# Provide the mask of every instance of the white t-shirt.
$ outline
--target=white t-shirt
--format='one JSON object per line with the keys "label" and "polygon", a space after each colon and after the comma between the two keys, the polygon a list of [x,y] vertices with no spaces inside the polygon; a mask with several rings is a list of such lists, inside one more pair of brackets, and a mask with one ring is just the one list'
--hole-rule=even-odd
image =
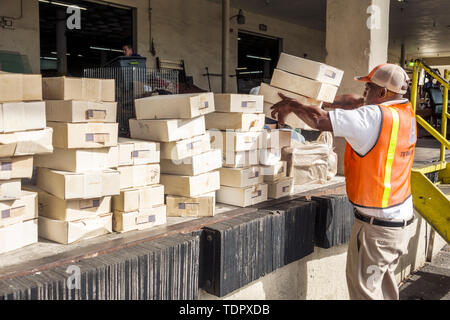
{"label": "white t-shirt", "polygon": [[[344,137],[351,146],[355,152],[361,155],[366,155],[376,144],[381,129],[382,121],[382,114],[378,105],[367,105],[354,110],[350,110],[336,109],[329,112],[334,134],[335,136]],[[376,209],[357,207],[363,214],[384,219],[405,220],[410,220],[413,216],[413,207],[412,196],[402,204],[391,208],[383,209]],[[383,103],[385,105],[389,105],[406,103],[409,100],[397,100]]]}

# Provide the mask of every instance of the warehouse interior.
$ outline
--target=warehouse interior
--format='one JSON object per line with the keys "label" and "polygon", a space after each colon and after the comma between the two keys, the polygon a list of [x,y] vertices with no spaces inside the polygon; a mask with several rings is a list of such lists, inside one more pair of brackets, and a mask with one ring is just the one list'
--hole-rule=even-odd
{"label": "warehouse interior", "polygon": [[[36,299],[261,300],[349,300],[345,273],[349,238],[353,217],[353,208],[347,200],[344,161],[346,142],[344,138],[320,133],[297,119],[286,127],[278,126],[267,110],[281,99],[268,100],[263,88],[275,87],[291,92],[295,91],[273,83],[283,54],[319,63],[333,72],[342,71],[342,80],[320,85],[335,90],[330,101],[324,90],[303,98],[321,108],[324,103],[332,103],[335,96],[364,93],[364,84],[354,81],[354,77],[368,74],[376,66],[387,63],[401,66],[412,80],[408,93],[418,119],[414,170],[418,180],[427,178],[444,194],[450,191],[439,185],[449,183],[449,127],[446,116],[450,62],[450,0],[109,0],[0,0],[0,73],[29,74],[34,76],[79,78],[80,98],[66,98],[47,90],[72,85],[43,82],[44,120],[53,123],[53,149],[63,150],[59,155],[34,157],[35,174],[21,184],[46,185],[59,179],[49,174],[51,170],[69,171],[68,166],[78,167],[77,160],[69,161],[69,149],[92,148],[90,143],[120,148],[120,138],[152,141],[135,156],[167,152],[158,146],[187,140],[185,154],[205,143],[201,137],[210,131],[212,147],[202,151],[216,157],[198,168],[177,155],[177,168],[167,163],[170,155],[144,165],[164,167],[147,186],[151,195],[163,192],[163,205],[184,210],[200,203],[179,203],[175,196],[196,199],[193,193],[185,195],[185,189],[206,188],[216,178],[207,170],[217,159],[225,161],[226,147],[214,154],[228,129],[240,131],[219,115],[242,112],[223,109],[214,95],[240,94],[265,96],[244,101],[240,110],[261,105],[262,130],[274,140],[270,132],[289,130],[289,142],[280,149],[279,162],[291,163],[294,172],[302,172],[301,179],[290,175],[290,184],[282,187],[284,197],[249,204],[239,205],[236,194],[228,193],[229,203],[221,203],[214,192],[238,187],[225,181],[222,168],[219,187],[195,195],[207,195],[203,204],[214,214],[183,216],[166,216],[160,226],[158,213],[143,222],[157,225],[149,229],[111,232],[80,230],[78,241],[70,241],[69,231],[51,235],[51,219],[69,219],[44,216],[45,227],[39,226],[39,242],[3,254],[1,242],[7,238],[0,218],[0,299]],[[410,292],[415,272],[444,254],[448,258],[448,222],[442,222],[449,204],[440,198],[429,217],[422,215],[423,208],[414,202],[416,219],[411,228],[414,234],[395,272],[396,281],[407,289],[401,299],[427,299]],[[89,122],[109,123],[77,147],[71,147],[64,134],[55,134],[62,123],[77,123],[69,114],[56,110],[57,100],[81,101],[94,92],[89,91],[89,78],[100,79],[95,85],[100,97],[89,102],[110,104],[103,114],[90,105]],[[310,169],[314,165],[292,164],[293,159],[308,159],[298,141],[310,146],[316,143],[327,150],[325,177]],[[182,104],[177,98],[178,94],[200,95],[205,109],[215,103],[217,119],[202,109],[195,115],[176,115],[173,110]],[[152,126],[139,123],[157,119],[183,119],[182,129],[196,134],[176,138],[177,131],[167,126],[166,136],[151,135]],[[82,289],[66,286],[65,279],[69,265],[81,269]],[[208,182],[177,180],[171,174],[179,175],[187,169],[208,174]],[[432,299],[450,299],[450,277],[444,276]],[[159,95],[154,114],[145,104],[152,95]],[[325,228],[326,221],[317,217],[332,214],[336,217],[330,229]],[[97,155],[84,164],[95,166],[107,155]],[[136,56],[124,58],[123,46],[131,46]],[[270,185],[261,176],[263,171],[252,171],[248,175]],[[90,186],[93,197],[81,196],[76,199],[98,198],[101,192]],[[417,190],[417,197],[427,198],[427,185]],[[112,213],[115,199],[113,195],[108,211],[94,201],[93,205]],[[118,191],[124,201],[123,190],[136,187],[132,182]],[[252,197],[259,198],[266,191],[256,188]],[[202,131],[200,117],[206,117],[206,130]],[[316,212],[316,227],[307,212]],[[259,125],[260,118],[254,117],[250,127]],[[115,169],[125,175],[118,165],[101,169]],[[108,269],[116,273],[117,278],[109,277]],[[58,199],[60,190],[49,192]],[[445,274],[449,268],[440,266],[439,270]],[[259,158],[258,165],[270,166]],[[36,171],[46,171],[39,179]],[[250,161],[251,151],[242,162]],[[117,114],[109,113],[117,106]],[[166,193],[156,186],[163,185]]]}

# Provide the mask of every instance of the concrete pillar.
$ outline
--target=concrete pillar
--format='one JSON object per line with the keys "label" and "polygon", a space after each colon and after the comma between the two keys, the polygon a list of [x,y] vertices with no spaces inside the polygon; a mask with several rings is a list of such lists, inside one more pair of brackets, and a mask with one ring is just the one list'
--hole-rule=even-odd
{"label": "concrete pillar", "polygon": [[[364,84],[354,81],[353,78],[359,75],[367,75],[375,66],[387,62],[388,53],[389,31],[389,14],[390,0],[327,0],[327,6],[326,47],[328,54],[326,59],[326,63],[345,71],[344,77],[338,94],[344,94],[353,93],[362,95],[364,90]],[[345,143],[344,139],[335,138],[335,146],[338,157],[338,174],[344,175],[344,157]]]}
{"label": "concrete pillar", "polygon": [[230,46],[230,4],[230,0],[222,0],[222,93],[228,93],[228,70],[229,66]]}
{"label": "concrete pillar", "polygon": [[67,49],[66,26],[67,23],[66,18],[66,9],[58,9],[56,15],[57,20],[56,29],[56,44],[57,56],[58,60],[57,69],[60,74],[67,75]]}

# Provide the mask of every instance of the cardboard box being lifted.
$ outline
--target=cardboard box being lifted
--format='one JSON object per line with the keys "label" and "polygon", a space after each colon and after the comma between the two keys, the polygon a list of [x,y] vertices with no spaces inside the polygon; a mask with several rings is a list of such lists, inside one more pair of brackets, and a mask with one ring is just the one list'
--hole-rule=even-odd
{"label": "cardboard box being lifted", "polygon": [[156,163],[160,163],[160,143],[140,140],[136,140],[124,138],[119,137],[118,143],[119,155],[119,166],[135,165]]}
{"label": "cardboard box being lifted", "polygon": [[11,102],[34,101],[41,101],[43,97],[42,96],[42,76],[39,74],[18,74],[14,73],[0,72],[0,102]]}
{"label": "cardboard box being lifted", "polygon": [[26,191],[22,190],[21,195],[17,200],[5,201],[0,201],[0,228],[25,221],[35,219],[38,217],[38,194],[35,192]]}
{"label": "cardboard box being lifted", "polygon": [[186,139],[205,134],[206,133],[205,126],[205,120],[204,116],[202,116],[194,119],[184,120],[179,119],[159,120],[142,120],[130,119],[130,134],[132,138],[146,140],[162,142],[171,142]]}
{"label": "cardboard box being lifted", "polygon": [[12,251],[38,242],[38,219],[34,219],[14,224],[0,229],[0,254]]}
{"label": "cardboard box being lifted", "polygon": [[254,150],[261,148],[262,138],[262,132],[246,132],[222,131],[208,130],[211,137],[211,144],[213,148],[218,149],[222,149],[224,153],[236,152]]}
{"label": "cardboard box being lifted", "polygon": [[66,200],[60,199],[36,187],[30,186],[25,186],[26,190],[37,192],[38,196],[37,202],[39,203],[39,216],[45,217],[51,219],[65,221],[75,221],[94,217],[111,212],[111,196],[89,199],[84,199]]}
{"label": "cardboard box being lifted", "polygon": [[292,74],[281,70],[275,69],[270,85],[274,87],[281,88],[316,100],[333,103],[334,101],[338,88],[338,87]]}
{"label": "cardboard box being lifted", "polygon": [[256,114],[234,113],[221,113],[217,112],[210,114],[206,115],[206,128],[216,130],[232,130],[245,132],[252,131],[261,131],[264,129],[265,121],[265,114]]}
{"label": "cardboard box being lifted", "polygon": [[271,199],[278,199],[283,197],[288,196],[291,194],[293,187],[293,178],[284,178],[284,179],[268,183],[268,197]]}
{"label": "cardboard box being lifted", "polygon": [[31,179],[33,172],[33,156],[24,156],[22,157],[16,157],[12,158],[0,159],[0,180],[5,180],[26,178]]}
{"label": "cardboard box being lifted", "polygon": [[117,121],[117,102],[96,102],[72,100],[46,100],[45,106],[47,121],[74,123],[84,123],[95,122],[114,123]]}
{"label": "cardboard box being lifted", "polygon": [[0,104],[0,133],[7,133],[19,131],[24,131],[42,129],[46,128],[45,102],[24,102],[6,103]]}
{"label": "cardboard box being lifted", "polygon": [[215,192],[214,192],[196,197],[184,197],[168,195],[166,196],[167,208],[167,217],[211,217],[215,215],[215,202],[216,196]]}
{"label": "cardboard box being lifted", "polygon": [[143,98],[135,100],[136,116],[137,120],[168,119],[192,119],[215,111],[214,102],[214,93],[195,93],[193,94],[162,95]]}
{"label": "cardboard box being lifted", "polygon": [[192,176],[201,174],[209,172],[218,169],[222,167],[222,153],[220,149],[216,149],[178,161],[165,159],[161,160],[161,172],[167,174],[171,174]]}
{"label": "cardboard box being lifted", "polygon": [[336,86],[340,86],[344,73],[345,72],[341,70],[322,63],[302,58],[291,55],[285,53],[281,53],[277,66],[277,69],[292,73],[297,75],[315,80]]}
{"label": "cardboard box being lifted", "polygon": [[81,148],[101,148],[117,146],[118,140],[118,123],[78,123],[74,124],[70,123],[52,122],[48,122],[48,126],[53,128],[54,132],[53,137],[53,147],[74,149]]}
{"label": "cardboard box being lifted", "polygon": [[263,113],[263,97],[259,95],[232,94],[231,94],[216,94],[214,95],[216,111],[221,112],[226,112],[249,113]]}
{"label": "cardboard box being lifted", "polygon": [[41,189],[61,199],[69,200],[74,199],[87,199],[98,198],[106,196],[119,195],[120,193],[120,175],[118,171],[112,170],[106,170],[97,172],[75,173],[46,169],[48,168],[37,168],[36,177],[36,185]]}
{"label": "cardboard box being lifted", "polygon": [[252,186],[244,188],[238,188],[223,186],[217,192],[217,202],[236,206],[241,207],[246,207],[257,204],[268,200],[268,188],[267,184],[260,184],[258,185]]}
{"label": "cardboard box being lifted", "polygon": [[116,232],[126,232],[138,230],[143,230],[158,226],[163,225],[167,223],[166,212],[166,206],[163,205],[158,207],[150,208],[132,212],[126,212],[115,211],[113,218],[113,230]]}
{"label": "cardboard box being lifted", "polygon": [[53,147],[52,142],[53,128],[45,128],[47,129],[11,133],[5,134],[0,134],[0,158],[2,158],[31,155],[53,153]]}
{"label": "cardboard box being lifted", "polygon": [[223,167],[234,168],[240,168],[252,166],[259,164],[259,157],[260,153],[259,150],[249,150],[251,151],[228,152],[222,153],[223,161]]}
{"label": "cardboard box being lifted", "polygon": [[120,190],[124,189],[142,187],[146,186],[160,183],[160,164],[149,164],[145,165],[127,166],[119,167],[118,170],[120,173]]}
{"label": "cardboard box being lifted", "polygon": [[151,185],[146,187],[133,188],[121,190],[120,195],[113,197],[113,211],[130,212],[150,208],[162,205],[164,205],[164,185]]}
{"label": "cardboard box being lifted", "polygon": [[161,143],[161,159],[168,159],[172,160],[177,161],[200,154],[211,150],[211,138],[208,132],[202,135],[196,136],[192,138],[180,140],[180,141],[165,143]]}
{"label": "cardboard box being lifted", "polygon": [[68,149],[54,148],[54,152],[51,154],[35,156],[35,166],[71,172],[83,172],[109,169],[113,168],[117,168],[119,164],[118,147],[110,147],[112,148],[88,149]]}
{"label": "cardboard box being lifted", "polygon": [[113,232],[112,231],[112,213],[110,213],[86,219],[75,221],[64,221],[51,219],[44,217],[39,217],[39,236],[52,241],[63,244],[70,244],[79,241],[93,238]]}
{"label": "cardboard box being lifted", "polygon": [[43,96],[44,100],[76,100],[100,102],[100,101],[111,102],[115,102],[115,87],[113,84],[114,80],[93,79],[87,78],[56,77],[55,77],[43,78],[42,83]]}
{"label": "cardboard box being lifted", "polygon": [[223,186],[227,186],[239,188],[243,188],[263,183],[264,177],[262,174],[260,166],[255,166],[248,168],[220,168],[221,184]]}
{"label": "cardboard box being lifted", "polygon": [[166,194],[175,195],[186,197],[194,197],[199,196],[203,194],[212,192],[218,190],[220,187],[220,173],[217,171],[216,171],[194,176],[184,176],[161,174],[161,184],[165,185],[165,190]]}

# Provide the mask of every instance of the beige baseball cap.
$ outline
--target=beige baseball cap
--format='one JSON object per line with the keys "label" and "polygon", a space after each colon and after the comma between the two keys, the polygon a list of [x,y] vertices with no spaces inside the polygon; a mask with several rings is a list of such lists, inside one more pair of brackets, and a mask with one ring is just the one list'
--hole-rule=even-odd
{"label": "beige baseball cap", "polygon": [[410,78],[404,70],[404,69],[397,65],[393,64],[381,64],[373,69],[368,76],[360,77],[355,77],[355,80],[365,82],[371,82],[390,91],[401,94],[406,94],[408,87]]}

